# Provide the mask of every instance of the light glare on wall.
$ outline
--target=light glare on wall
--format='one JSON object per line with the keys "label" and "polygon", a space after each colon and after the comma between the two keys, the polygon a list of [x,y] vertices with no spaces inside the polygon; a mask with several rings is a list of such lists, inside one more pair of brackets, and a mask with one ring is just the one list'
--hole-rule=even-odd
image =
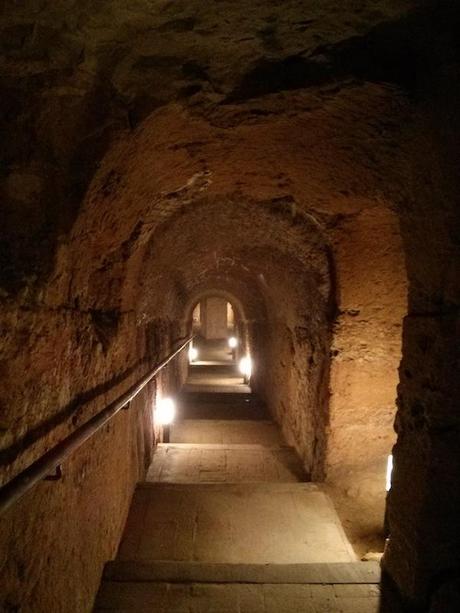
{"label": "light glare on wall", "polygon": [[386,491],[390,491],[392,482],[393,460],[393,456],[389,455],[387,460],[386,479]]}
{"label": "light glare on wall", "polygon": [[155,413],[156,420],[162,425],[166,426],[172,423],[175,417],[176,411],[175,401],[171,398],[167,397],[159,400],[157,406]]}
{"label": "light glare on wall", "polygon": [[249,380],[251,376],[252,372],[252,362],[251,357],[247,356],[241,359],[239,363],[239,369],[241,373],[245,378]]}
{"label": "light glare on wall", "polygon": [[236,337],[230,337],[228,340],[228,344],[231,349],[233,349],[237,347],[238,343],[238,341]]}
{"label": "light glare on wall", "polygon": [[191,345],[190,345],[188,353],[189,358],[189,362],[192,362],[197,360],[198,356],[198,350],[194,347]]}

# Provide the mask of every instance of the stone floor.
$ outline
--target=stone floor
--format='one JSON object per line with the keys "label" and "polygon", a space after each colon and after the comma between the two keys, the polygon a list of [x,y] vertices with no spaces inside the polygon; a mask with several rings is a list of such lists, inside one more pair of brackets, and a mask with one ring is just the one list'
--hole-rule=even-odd
{"label": "stone floor", "polygon": [[176,484],[159,484],[147,483],[137,488],[118,555],[119,560],[153,561],[158,560],[184,560],[240,564],[344,562],[355,559],[330,500],[315,484],[306,483]]}
{"label": "stone floor", "polygon": [[[285,444],[276,425],[270,421],[261,404],[246,388],[234,392],[243,383],[226,355],[217,367],[206,363],[206,355],[202,355],[203,363],[193,366],[191,377],[180,398],[180,420],[171,427],[170,443],[158,445],[145,482],[137,487],[116,560],[107,565],[96,603],[95,611],[167,613],[377,613],[379,606],[379,566],[372,562],[358,562],[346,537],[332,502],[320,485],[309,483],[295,452]],[[213,346],[213,363],[219,355]]]}

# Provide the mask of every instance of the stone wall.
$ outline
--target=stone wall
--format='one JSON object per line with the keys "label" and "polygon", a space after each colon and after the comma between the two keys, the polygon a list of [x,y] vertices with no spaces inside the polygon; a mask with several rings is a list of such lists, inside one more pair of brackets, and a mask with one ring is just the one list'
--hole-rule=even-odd
{"label": "stone wall", "polygon": [[384,566],[391,579],[389,584],[402,596],[405,606],[412,605],[434,613],[457,610],[460,606],[459,574],[460,562],[459,488],[460,452],[458,400],[460,396],[459,380],[459,318],[460,290],[458,273],[460,260],[458,195],[460,191],[458,168],[460,133],[458,110],[460,102],[458,79],[460,62],[451,58],[450,66],[440,69],[445,46],[433,50],[432,70],[436,65],[436,73],[426,77],[425,86],[429,87],[406,133],[406,149],[412,160],[402,221],[403,234],[410,285],[408,314],[403,325],[403,353],[398,390],[398,412],[395,425],[398,436],[394,451],[395,466],[388,507],[391,536],[384,560]]}
{"label": "stone wall", "polygon": [[46,481],[37,485],[2,517],[0,534],[1,594],[1,609],[6,612],[19,611],[34,613],[47,610],[60,613],[89,611],[99,583],[104,563],[115,555],[136,482],[142,478],[152,452],[152,434],[151,413],[153,385],[132,403],[129,410],[123,410],[62,466],[63,476],[59,481]]}
{"label": "stone wall", "polygon": [[[152,383],[108,424],[64,462],[62,480],[40,482],[2,516],[0,529],[1,609],[7,611],[89,611],[97,589],[105,562],[115,555],[135,485],[143,477],[151,459],[155,438],[162,434],[152,421],[156,395],[175,391],[183,379],[186,371],[177,364]],[[2,399],[2,426],[5,431],[0,452],[2,484],[9,480],[125,391],[170,350],[173,331],[167,322],[156,322],[147,326],[138,326],[132,316],[113,312],[81,311],[63,307],[30,305],[4,310],[2,318],[3,346],[3,367]]]}
{"label": "stone wall", "polygon": [[215,297],[210,297],[205,300],[205,305],[203,309],[202,333],[206,339],[223,339],[228,336],[227,313],[227,302],[221,298]]}
{"label": "stone wall", "polygon": [[365,497],[374,494],[384,503],[386,462],[395,440],[393,425],[396,408],[396,388],[398,381],[398,369],[401,357],[402,322],[407,310],[407,276],[398,219],[391,210],[380,207],[360,210],[352,222],[347,221],[336,228],[333,239],[338,299],[338,314],[333,326],[331,375],[329,432],[327,444],[326,475],[329,480],[341,483],[343,488]]}
{"label": "stone wall", "polygon": [[[280,274],[275,280],[267,276],[266,297],[268,301],[267,320],[262,332],[262,348],[256,353],[260,356],[262,372],[258,384],[261,394],[282,430],[287,442],[296,449],[303,461],[307,473],[317,480],[324,478],[324,462],[328,413],[328,378],[330,332],[327,288],[326,295],[320,295],[310,280],[306,279],[304,271],[298,270],[292,264],[284,268],[284,280]],[[326,280],[325,287],[329,288]]]}

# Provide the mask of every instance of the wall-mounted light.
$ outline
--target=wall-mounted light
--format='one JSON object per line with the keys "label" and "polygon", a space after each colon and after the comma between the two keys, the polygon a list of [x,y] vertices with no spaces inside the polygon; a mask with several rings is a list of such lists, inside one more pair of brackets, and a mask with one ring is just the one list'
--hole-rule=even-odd
{"label": "wall-mounted light", "polygon": [[228,338],[228,345],[230,349],[235,349],[238,345],[238,339],[235,337],[232,337]]}
{"label": "wall-mounted light", "polygon": [[250,380],[252,373],[252,362],[251,357],[247,356],[242,358],[241,359],[239,363],[239,370],[244,377],[246,383]]}
{"label": "wall-mounted light", "polygon": [[189,362],[192,363],[192,362],[197,360],[198,356],[198,350],[190,344],[189,350],[188,352]]}
{"label": "wall-mounted light", "polygon": [[174,420],[176,413],[176,406],[174,400],[171,398],[167,397],[159,399],[157,405],[155,412],[155,417],[159,424],[163,426],[167,426],[171,424]]}
{"label": "wall-mounted light", "polygon": [[386,491],[388,491],[391,489],[392,481],[393,461],[393,455],[389,455],[387,460],[386,477]]}

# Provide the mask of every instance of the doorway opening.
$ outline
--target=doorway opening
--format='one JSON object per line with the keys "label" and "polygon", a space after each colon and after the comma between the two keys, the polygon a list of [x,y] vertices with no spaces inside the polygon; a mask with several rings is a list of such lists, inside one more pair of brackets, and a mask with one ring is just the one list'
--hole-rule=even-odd
{"label": "doorway opening", "polygon": [[225,362],[235,362],[237,355],[236,349],[240,341],[235,323],[235,314],[232,304],[224,298],[219,296],[209,296],[200,300],[193,309],[192,320],[192,330],[196,338],[194,345],[201,361],[207,362],[212,361]]}
{"label": "doorway opening", "polygon": [[[252,361],[245,341],[246,335],[242,317],[226,297],[215,295],[210,295],[201,298],[193,308],[191,325],[194,339],[189,351],[189,358],[188,385],[210,388],[220,388],[222,393],[251,393],[250,383]],[[211,392],[209,388],[204,391]]]}

